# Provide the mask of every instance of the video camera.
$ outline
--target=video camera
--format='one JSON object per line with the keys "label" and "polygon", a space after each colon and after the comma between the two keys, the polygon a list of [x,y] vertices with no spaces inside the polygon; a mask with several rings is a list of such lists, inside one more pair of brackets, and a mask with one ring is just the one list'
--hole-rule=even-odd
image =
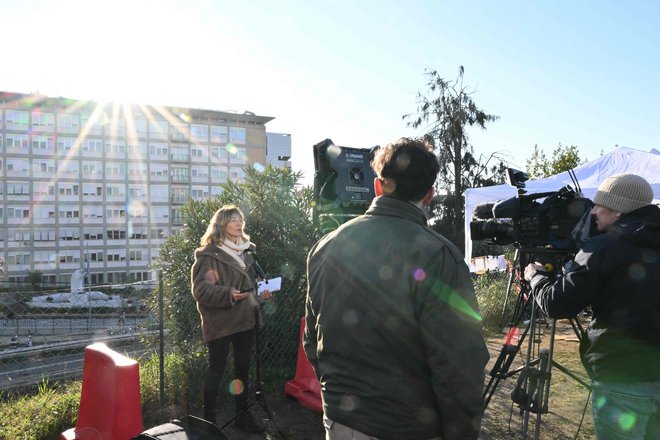
{"label": "video camera", "polygon": [[[576,251],[589,237],[592,227],[591,210],[593,203],[588,199],[583,197],[576,177],[572,169],[569,173],[577,190],[568,185],[557,191],[529,194],[525,194],[525,182],[529,179],[528,174],[508,167],[507,172],[507,183],[518,188],[518,195],[505,200],[477,205],[473,211],[473,219],[477,220],[470,223],[470,232],[472,240],[489,240],[489,244],[504,245],[513,243],[523,247],[533,247],[550,245],[559,250]],[[542,202],[537,201],[544,198]]]}
{"label": "video camera", "polygon": [[377,146],[370,149],[361,149],[337,146],[331,139],[326,139],[313,146],[315,168],[313,217],[321,233],[325,234],[335,229],[343,223],[364,213],[374,197],[374,189],[373,185],[375,174],[370,164]]}

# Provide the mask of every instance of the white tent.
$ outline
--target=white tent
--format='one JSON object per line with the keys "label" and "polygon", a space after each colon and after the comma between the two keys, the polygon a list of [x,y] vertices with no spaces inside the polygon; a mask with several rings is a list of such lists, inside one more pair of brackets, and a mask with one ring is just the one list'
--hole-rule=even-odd
{"label": "white tent", "polygon": [[[653,148],[649,153],[629,148],[620,147],[607,154],[575,168],[574,170],[583,193],[585,197],[592,199],[600,183],[613,174],[630,173],[642,176],[651,184],[654,194],[654,203],[660,203],[660,152]],[[489,203],[517,196],[517,189],[508,185],[499,185],[488,187],[466,189],[465,195],[465,255],[466,261],[470,261],[472,250],[472,244],[469,225],[472,218],[474,207],[482,203]],[[574,187],[569,172],[563,172],[544,179],[526,181],[526,194],[555,191],[567,185]]]}

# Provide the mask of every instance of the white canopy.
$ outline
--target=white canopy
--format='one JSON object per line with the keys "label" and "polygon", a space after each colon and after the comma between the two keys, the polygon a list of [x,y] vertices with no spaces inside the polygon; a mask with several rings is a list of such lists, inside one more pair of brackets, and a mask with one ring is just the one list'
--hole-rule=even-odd
{"label": "white canopy", "polygon": [[[656,149],[646,152],[624,147],[619,147],[609,153],[575,168],[574,170],[583,193],[585,197],[592,199],[600,183],[610,176],[622,173],[630,173],[642,176],[651,184],[654,194],[654,203],[660,203],[660,152]],[[465,193],[465,261],[470,261],[472,250],[472,244],[469,225],[472,218],[474,207],[482,203],[489,203],[517,196],[517,189],[508,185],[498,185],[496,186],[467,189]],[[567,185],[574,187],[569,172],[563,172],[544,179],[526,181],[526,194],[531,194],[558,190]]]}

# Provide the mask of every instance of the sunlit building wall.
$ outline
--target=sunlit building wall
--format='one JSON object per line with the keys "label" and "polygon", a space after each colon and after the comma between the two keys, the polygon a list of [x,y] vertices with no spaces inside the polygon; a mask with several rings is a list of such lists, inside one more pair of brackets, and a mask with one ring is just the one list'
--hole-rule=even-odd
{"label": "sunlit building wall", "polygon": [[43,286],[68,285],[71,275],[76,269],[89,267],[91,284],[113,284],[152,280],[151,267],[165,238],[183,226],[180,209],[190,199],[207,199],[221,192],[220,183],[243,180],[245,167],[267,162],[266,123],[274,119],[249,112],[239,113],[197,109],[94,102],[6,92],[0,92],[0,257],[5,258],[4,273],[0,275],[7,286],[23,283],[30,272],[40,271],[43,275]]}
{"label": "sunlit building wall", "polygon": [[267,133],[267,162],[274,167],[287,168],[291,168],[291,164],[290,160],[292,155],[291,135],[284,133]]}

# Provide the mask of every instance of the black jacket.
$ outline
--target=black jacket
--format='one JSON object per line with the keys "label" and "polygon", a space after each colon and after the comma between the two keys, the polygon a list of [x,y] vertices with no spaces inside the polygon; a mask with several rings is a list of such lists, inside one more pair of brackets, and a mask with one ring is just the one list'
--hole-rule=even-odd
{"label": "black jacket", "polygon": [[568,270],[556,280],[539,272],[531,280],[532,289],[544,309],[551,318],[571,318],[588,305],[592,306],[593,318],[581,345],[582,360],[590,376],[596,380],[610,382],[637,382],[660,381],[660,207],[650,205],[621,216],[606,233],[591,238],[579,252]]}
{"label": "black jacket", "polygon": [[483,409],[482,400],[484,369],[489,357],[482,332],[478,307],[468,270],[457,248],[444,238],[427,227],[423,212],[413,204],[389,197],[377,197],[367,213],[345,224],[319,241],[308,254],[308,294],[306,312],[305,350],[321,381],[324,411],[329,418],[366,434],[386,440],[406,440],[427,439],[441,435],[444,440],[477,438]]}

